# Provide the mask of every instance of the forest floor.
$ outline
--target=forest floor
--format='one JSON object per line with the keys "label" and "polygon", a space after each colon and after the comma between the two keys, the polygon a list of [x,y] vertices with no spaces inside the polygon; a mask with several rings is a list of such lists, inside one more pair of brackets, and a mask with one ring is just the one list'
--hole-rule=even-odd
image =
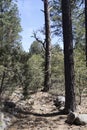
{"label": "forest floor", "polygon": [[[54,106],[53,101],[53,95],[49,94],[50,93],[37,92],[35,93],[30,95],[28,99],[24,100],[19,100],[20,95],[17,93],[15,94],[17,95],[15,98],[14,95],[15,95],[14,93],[11,97],[14,102],[16,102],[16,106],[23,110],[18,113],[13,114],[13,116],[11,118],[12,122],[8,130],[87,130],[87,125],[83,126],[70,125],[66,123],[65,122],[66,118],[67,120],[67,116],[65,115],[60,114],[60,113],[56,107]],[[79,113],[87,113],[87,98],[85,98],[84,100],[83,98],[82,104],[80,107],[79,105],[77,109]],[[17,96],[19,95],[19,97]]]}

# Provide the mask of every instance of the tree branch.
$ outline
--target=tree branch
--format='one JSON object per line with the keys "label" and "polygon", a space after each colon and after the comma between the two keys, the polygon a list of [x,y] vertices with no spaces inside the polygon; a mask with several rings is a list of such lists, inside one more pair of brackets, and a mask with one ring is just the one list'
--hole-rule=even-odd
{"label": "tree branch", "polygon": [[33,36],[31,37],[35,38],[36,41],[42,44],[44,49],[46,49],[45,44],[45,38],[43,42],[38,36],[37,38],[37,33],[35,32],[33,32]]}

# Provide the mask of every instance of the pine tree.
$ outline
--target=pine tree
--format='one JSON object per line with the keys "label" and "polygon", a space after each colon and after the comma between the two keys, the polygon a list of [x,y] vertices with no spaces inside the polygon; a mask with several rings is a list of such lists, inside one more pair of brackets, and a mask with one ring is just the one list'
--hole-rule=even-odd
{"label": "pine tree", "polygon": [[73,46],[72,31],[72,24],[71,15],[71,11],[70,0],[62,0],[62,16],[63,32],[64,48],[64,60],[65,76],[65,110],[68,114],[69,111],[75,111],[76,108],[75,103],[75,99],[74,84],[75,86],[74,81],[74,66],[73,51]]}
{"label": "pine tree", "polygon": [[50,21],[49,12],[48,8],[49,10],[48,4],[48,0],[44,0],[44,10],[45,24],[45,37],[46,41],[45,39],[46,44],[45,49],[45,68],[44,83],[44,89],[42,91],[46,92],[50,89],[51,85],[51,45],[50,30]]}
{"label": "pine tree", "polygon": [[87,65],[87,0],[85,0],[85,38],[86,50],[86,67]]}
{"label": "pine tree", "polygon": [[19,32],[21,32],[21,28],[19,14],[17,6],[17,4],[11,0],[3,0],[1,1],[0,2],[0,87],[2,90],[6,87],[11,85],[12,87],[13,83],[12,85],[13,80],[15,80],[15,75],[14,70],[16,70],[17,62],[19,59],[19,55],[18,55],[21,50],[22,52],[20,41],[20,37]]}

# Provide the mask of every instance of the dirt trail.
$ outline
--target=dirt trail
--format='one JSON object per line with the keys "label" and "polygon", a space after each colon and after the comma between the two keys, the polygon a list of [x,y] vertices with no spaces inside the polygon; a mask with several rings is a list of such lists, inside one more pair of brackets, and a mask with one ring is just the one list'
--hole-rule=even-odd
{"label": "dirt trail", "polygon": [[[62,115],[58,114],[58,110],[56,108],[53,104],[53,99],[52,95],[48,94],[49,93],[38,92],[36,93],[31,95],[30,98],[25,101],[21,101],[20,104],[16,104],[19,105],[22,107],[24,107],[23,109],[25,112],[25,114],[21,113],[18,114],[13,121],[12,125],[10,126],[9,130],[87,130],[87,126],[81,126],[69,125],[65,123],[66,117],[66,115]],[[81,111],[81,106],[80,109]],[[27,114],[26,112],[27,110]]]}

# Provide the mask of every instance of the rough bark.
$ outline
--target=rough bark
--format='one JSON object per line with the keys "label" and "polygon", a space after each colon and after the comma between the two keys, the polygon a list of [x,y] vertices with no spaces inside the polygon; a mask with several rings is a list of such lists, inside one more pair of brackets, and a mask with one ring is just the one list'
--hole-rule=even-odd
{"label": "rough bark", "polygon": [[74,84],[74,66],[73,51],[73,45],[72,30],[72,24],[71,15],[71,11],[70,0],[62,0],[62,18],[63,32],[64,48],[64,61],[65,77],[65,110],[68,114],[69,111],[75,111],[76,107],[75,103],[75,99]]}
{"label": "rough bark", "polygon": [[86,68],[87,66],[87,0],[85,0],[85,40],[86,38],[85,42],[86,48],[86,53],[85,51],[86,55]]}
{"label": "rough bark", "polygon": [[1,95],[3,91],[3,87],[5,76],[5,71],[4,71],[2,76],[0,88],[0,95]]}
{"label": "rough bark", "polygon": [[44,10],[45,24],[45,37],[46,41],[45,54],[45,68],[44,83],[44,87],[43,91],[47,92],[51,86],[51,45],[50,30],[50,19],[48,7],[48,0],[44,0]]}

